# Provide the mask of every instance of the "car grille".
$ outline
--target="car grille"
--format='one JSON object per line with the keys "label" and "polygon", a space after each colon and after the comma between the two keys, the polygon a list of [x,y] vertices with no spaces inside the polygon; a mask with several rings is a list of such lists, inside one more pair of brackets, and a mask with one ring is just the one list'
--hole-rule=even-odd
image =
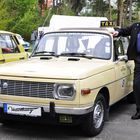
{"label": "car grille", "polygon": [[37,82],[24,81],[8,80],[1,80],[1,94],[6,95],[21,96],[30,97],[45,98],[49,98],[53,99],[54,83]]}

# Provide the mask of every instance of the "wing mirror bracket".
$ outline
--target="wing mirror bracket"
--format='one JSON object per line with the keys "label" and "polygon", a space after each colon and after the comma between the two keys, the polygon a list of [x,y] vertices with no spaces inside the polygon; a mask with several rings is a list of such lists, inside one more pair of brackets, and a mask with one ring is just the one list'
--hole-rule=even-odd
{"label": "wing mirror bracket", "polygon": [[120,61],[124,61],[127,62],[128,60],[128,56],[126,55],[121,55],[123,56],[118,56],[118,61],[117,59],[116,64],[120,62]]}

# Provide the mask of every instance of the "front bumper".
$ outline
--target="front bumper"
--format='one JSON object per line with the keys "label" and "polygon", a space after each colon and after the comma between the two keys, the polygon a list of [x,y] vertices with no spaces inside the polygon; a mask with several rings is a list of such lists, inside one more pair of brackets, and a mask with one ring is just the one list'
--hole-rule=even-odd
{"label": "front bumper", "polygon": [[[54,102],[50,102],[50,104],[45,106],[34,105],[24,104],[19,103],[21,105],[28,106],[37,107],[41,107],[43,111],[43,112],[47,113],[56,114],[54,113],[60,114],[75,115],[84,115],[89,113],[93,111],[93,106],[79,107],[78,108],[74,107],[70,108],[66,107],[55,106],[55,103]],[[3,108],[3,104],[5,104],[1,102],[0,104],[0,108]],[[8,104],[13,104],[17,105],[16,104],[18,105],[18,103],[10,103],[8,101]]]}
{"label": "front bumper", "polygon": [[[90,112],[93,110],[91,106],[87,107],[75,108],[57,107],[56,108],[54,102],[50,102],[50,105],[48,106],[41,106],[42,114],[41,112],[41,116],[31,116],[25,115],[13,114],[9,114],[5,113],[4,108],[4,103],[0,103],[0,122],[7,122],[7,120],[16,121],[21,121],[37,123],[41,123],[46,124],[44,123],[51,124],[59,124],[66,125],[64,124],[73,125],[78,125],[84,122]],[[40,106],[32,105],[32,106],[28,104],[28,105],[23,104],[25,105],[22,106],[39,107],[40,107]],[[17,103],[13,105],[20,105]],[[9,104],[13,104],[14,103],[7,103]]]}

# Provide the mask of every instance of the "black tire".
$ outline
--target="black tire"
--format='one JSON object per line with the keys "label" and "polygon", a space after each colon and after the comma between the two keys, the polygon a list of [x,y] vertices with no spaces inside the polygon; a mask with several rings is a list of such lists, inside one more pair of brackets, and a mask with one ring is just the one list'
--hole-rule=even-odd
{"label": "black tire", "polygon": [[14,121],[6,119],[0,117],[0,124],[1,122],[4,126],[13,125],[14,123]]}
{"label": "black tire", "polygon": [[1,111],[0,116],[0,123],[4,124],[2,125],[6,125],[10,124],[10,120],[7,120],[4,116],[3,111],[4,110],[0,109],[0,113]]}
{"label": "black tire", "polygon": [[93,111],[92,112],[88,114],[86,119],[82,125],[82,128],[86,135],[89,136],[95,136],[99,134],[102,130],[104,125],[106,112],[106,102],[104,96],[101,94],[99,94],[96,99],[93,107]]}
{"label": "black tire", "polygon": [[1,117],[0,118],[0,123],[5,124],[9,123],[7,122],[9,121],[7,121]]}

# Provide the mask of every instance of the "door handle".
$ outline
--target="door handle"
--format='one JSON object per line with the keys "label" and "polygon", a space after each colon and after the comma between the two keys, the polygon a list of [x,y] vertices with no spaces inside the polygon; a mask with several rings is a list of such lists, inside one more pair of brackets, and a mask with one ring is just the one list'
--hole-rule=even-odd
{"label": "door handle", "polygon": [[5,62],[5,59],[1,59],[0,62]]}
{"label": "door handle", "polygon": [[21,60],[26,59],[24,57],[20,57],[22,58],[18,58]]}
{"label": "door handle", "polygon": [[126,69],[126,67],[122,66],[121,69],[121,71],[125,71]]}

